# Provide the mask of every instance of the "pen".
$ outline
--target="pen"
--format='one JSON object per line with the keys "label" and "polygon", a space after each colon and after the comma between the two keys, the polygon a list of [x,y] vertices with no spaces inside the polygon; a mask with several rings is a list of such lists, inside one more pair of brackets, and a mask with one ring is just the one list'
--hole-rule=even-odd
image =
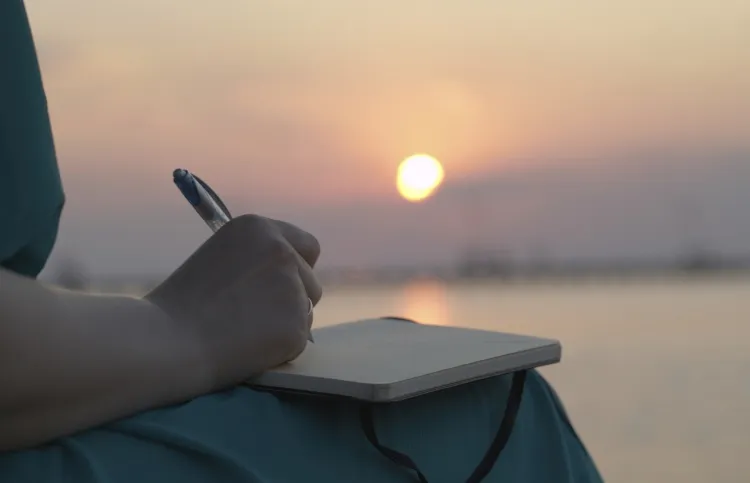
{"label": "pen", "polygon": [[[229,211],[218,195],[212,190],[208,184],[203,181],[197,176],[184,169],[176,169],[173,173],[173,179],[175,184],[187,200],[207,225],[215,232],[231,220],[232,217]],[[312,315],[313,307],[312,300],[308,298],[309,302],[309,314]],[[308,340],[314,342],[311,332],[308,336]]]}
{"label": "pen", "polygon": [[201,179],[184,169],[176,169],[173,173],[174,182],[183,195],[207,225],[215,232],[225,224],[229,222],[231,218],[229,211],[226,206],[215,192],[204,182]]}

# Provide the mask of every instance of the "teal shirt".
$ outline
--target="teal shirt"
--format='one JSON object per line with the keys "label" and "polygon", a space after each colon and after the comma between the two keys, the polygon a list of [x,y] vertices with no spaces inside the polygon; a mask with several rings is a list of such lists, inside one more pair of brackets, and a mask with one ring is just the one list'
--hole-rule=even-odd
{"label": "teal shirt", "polygon": [[46,101],[35,51],[23,4],[20,0],[0,0],[0,266],[34,277],[41,271],[55,241],[59,217],[64,201],[62,188],[57,166]]}
{"label": "teal shirt", "polygon": [[[261,393],[244,386],[223,392],[200,397],[180,405],[149,411],[28,450],[0,454],[0,482],[7,483],[162,483],[413,482],[414,475],[384,458],[366,439],[360,426],[358,405],[349,401]],[[0,265],[32,277],[41,270],[54,243],[63,197],[37,60],[21,0],[0,0],[0,241]],[[511,377],[502,376],[379,407],[375,412],[375,426],[382,443],[412,457],[431,482],[461,483],[474,469],[497,432],[510,389]],[[596,467],[576,434],[553,390],[536,371],[529,372],[522,402],[510,440],[485,482],[600,483]]]}

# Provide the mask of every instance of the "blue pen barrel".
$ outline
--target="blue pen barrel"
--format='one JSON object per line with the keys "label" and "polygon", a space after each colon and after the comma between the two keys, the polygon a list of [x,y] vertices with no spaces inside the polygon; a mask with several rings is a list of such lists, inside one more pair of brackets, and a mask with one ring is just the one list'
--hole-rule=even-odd
{"label": "blue pen barrel", "polygon": [[230,221],[231,217],[229,212],[213,190],[205,183],[201,179],[184,169],[176,169],[173,173],[173,179],[175,184],[190,204],[209,227],[215,232],[222,226]]}

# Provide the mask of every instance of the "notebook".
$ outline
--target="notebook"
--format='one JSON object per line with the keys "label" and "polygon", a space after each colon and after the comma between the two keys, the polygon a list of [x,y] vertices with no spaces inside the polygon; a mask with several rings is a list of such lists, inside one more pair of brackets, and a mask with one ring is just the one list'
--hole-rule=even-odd
{"label": "notebook", "polygon": [[489,377],[556,363],[561,360],[561,344],[556,340],[492,331],[423,324],[396,318],[362,320],[314,329],[315,344],[309,344],[301,355],[293,361],[266,372],[247,382],[253,387],[274,391],[287,391],[352,398],[372,402],[388,402],[400,400]]}

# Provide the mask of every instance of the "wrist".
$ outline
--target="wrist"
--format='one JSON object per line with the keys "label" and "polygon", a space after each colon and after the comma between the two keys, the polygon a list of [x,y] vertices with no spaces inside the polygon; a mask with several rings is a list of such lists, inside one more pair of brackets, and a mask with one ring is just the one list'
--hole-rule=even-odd
{"label": "wrist", "polygon": [[213,372],[209,363],[209,358],[200,335],[192,329],[192,325],[183,320],[168,313],[156,303],[146,298],[136,299],[143,313],[143,318],[153,331],[153,335],[157,340],[156,345],[158,354],[154,354],[156,365],[162,369],[162,375],[171,378],[167,381],[160,377],[160,381],[154,381],[168,389],[171,385],[172,391],[162,395],[171,402],[176,402],[198,396],[210,392],[213,388]]}
{"label": "wrist", "polygon": [[77,293],[60,293],[58,298],[71,326],[76,322],[87,328],[89,342],[75,344],[92,353],[84,355],[83,360],[100,360],[100,367],[84,371],[84,379],[91,378],[91,387],[95,388],[101,384],[95,381],[105,378],[110,379],[112,385],[110,391],[96,391],[103,399],[109,394],[113,400],[102,402],[102,406],[139,411],[168,404],[182,402],[210,390],[210,377],[198,337],[190,333],[189,324],[182,324],[148,299],[121,295],[96,295]]}
{"label": "wrist", "polygon": [[3,388],[0,399],[0,425],[3,429],[0,439],[0,449],[27,447],[157,407],[183,402],[212,390],[210,368],[202,351],[200,339],[189,333],[190,325],[171,318],[156,305],[145,299],[107,295],[95,295],[55,289],[21,278],[6,277],[0,280],[4,285],[2,301],[5,317],[2,326],[3,358],[6,362],[0,378]]}

